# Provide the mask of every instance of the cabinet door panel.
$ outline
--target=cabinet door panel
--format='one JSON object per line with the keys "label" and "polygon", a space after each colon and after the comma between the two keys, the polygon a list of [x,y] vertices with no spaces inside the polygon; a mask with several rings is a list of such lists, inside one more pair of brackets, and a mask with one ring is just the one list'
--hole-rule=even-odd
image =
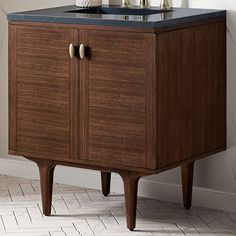
{"label": "cabinet door panel", "polygon": [[74,104],[76,100],[75,91],[76,78],[74,73],[76,61],[70,59],[68,53],[68,47],[70,43],[77,40],[77,31],[69,29],[46,27],[17,26],[13,25],[10,28],[10,38],[9,51],[12,57],[10,60],[10,70],[14,70],[14,74],[9,70],[10,114],[10,138],[9,142],[10,150],[16,154],[31,157],[52,159],[75,158],[77,145],[75,145],[75,141],[77,133],[76,125],[74,121],[76,114]]}
{"label": "cabinet door panel", "polygon": [[153,99],[155,96],[155,53],[153,49],[155,46],[155,35],[149,34],[89,30],[85,31],[80,31],[80,42],[85,44],[88,48],[87,57],[80,62],[81,84],[81,106],[84,113],[81,122],[81,137],[83,149],[82,158],[90,161],[99,162],[116,167],[116,165],[149,168],[155,168],[155,154],[154,141],[155,137],[153,127],[155,127],[154,120],[155,103]]}

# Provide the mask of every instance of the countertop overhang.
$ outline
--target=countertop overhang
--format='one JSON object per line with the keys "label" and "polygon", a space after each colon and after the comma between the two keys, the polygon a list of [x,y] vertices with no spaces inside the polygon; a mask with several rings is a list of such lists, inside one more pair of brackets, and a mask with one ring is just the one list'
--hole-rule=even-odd
{"label": "countertop overhang", "polygon": [[[226,10],[197,9],[189,8],[172,8],[171,11],[149,15],[124,15],[102,14],[95,14],[68,12],[69,11],[73,11],[79,8],[74,5],[64,6],[23,12],[11,13],[7,15],[9,21],[22,21],[31,22],[54,23],[70,24],[93,25],[106,26],[129,27],[140,28],[159,29],[177,26],[183,24],[192,23],[200,21],[222,18],[226,18]],[[153,7],[149,9],[160,9]],[[110,7],[107,5],[102,5],[105,7]],[[120,7],[114,5],[111,7]]]}

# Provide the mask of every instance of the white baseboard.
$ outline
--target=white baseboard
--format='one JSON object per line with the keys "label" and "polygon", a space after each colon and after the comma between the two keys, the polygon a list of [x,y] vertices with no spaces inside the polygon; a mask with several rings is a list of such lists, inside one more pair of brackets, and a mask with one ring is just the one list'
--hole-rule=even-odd
{"label": "white baseboard", "polygon": [[[211,189],[197,187],[193,187],[193,205],[228,211],[236,212],[236,194],[227,192],[219,191]],[[96,189],[100,189],[100,173],[96,171],[82,169],[69,167],[58,166],[56,169],[54,178],[55,182],[60,183],[84,187]],[[156,182],[155,180],[145,179],[145,178],[140,180],[139,185],[139,196],[161,200],[169,201],[178,203],[182,202],[182,190],[180,185]],[[0,159],[0,174],[8,175],[27,178],[34,179],[39,179],[39,176],[37,166],[32,162],[28,161],[24,161],[9,159]],[[121,179],[118,174],[113,174],[112,177],[111,192],[123,193],[123,183]]]}

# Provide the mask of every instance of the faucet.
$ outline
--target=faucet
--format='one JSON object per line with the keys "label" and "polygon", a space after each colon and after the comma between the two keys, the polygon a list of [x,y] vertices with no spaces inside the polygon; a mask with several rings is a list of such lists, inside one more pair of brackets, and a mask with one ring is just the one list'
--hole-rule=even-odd
{"label": "faucet", "polygon": [[170,9],[170,5],[169,0],[161,0],[160,3],[160,9],[161,9],[165,10]]}
{"label": "faucet", "polygon": [[[160,9],[161,9],[165,10],[170,9],[170,5],[169,0],[161,0],[160,3]],[[140,7],[143,8],[148,8],[149,6],[149,0],[140,0]],[[130,0],[122,0],[122,2],[121,7],[126,8],[132,7],[131,6]]]}
{"label": "faucet", "polygon": [[[169,0],[161,0],[160,3],[160,9],[161,9],[165,10],[170,9],[170,5]],[[145,8],[149,7],[149,0],[140,0],[140,6],[141,8]]]}
{"label": "faucet", "polygon": [[148,8],[149,6],[149,1],[147,0],[140,0],[140,7],[143,8]]}
{"label": "faucet", "polygon": [[130,0],[122,0],[121,8],[122,7],[123,8],[127,8],[131,7],[131,4]]}

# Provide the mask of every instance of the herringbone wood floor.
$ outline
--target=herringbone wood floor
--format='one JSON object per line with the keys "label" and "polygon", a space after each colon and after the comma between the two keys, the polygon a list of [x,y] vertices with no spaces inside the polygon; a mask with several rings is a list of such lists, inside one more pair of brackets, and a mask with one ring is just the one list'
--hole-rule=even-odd
{"label": "herringbone wood floor", "polygon": [[181,205],[159,201],[141,198],[138,199],[137,220],[137,227],[134,232],[130,232],[126,229],[124,205],[124,197],[113,193],[107,197],[103,197],[100,191],[69,186],[58,184],[54,184],[53,204],[52,216],[46,217],[42,215],[40,193],[39,181],[30,180],[7,176],[0,175],[0,236],[6,236],[77,236],[98,235],[115,236],[137,235],[141,236],[184,235],[192,236],[199,235],[236,235],[236,213],[232,213],[203,208],[195,207],[188,211],[184,210]]}

